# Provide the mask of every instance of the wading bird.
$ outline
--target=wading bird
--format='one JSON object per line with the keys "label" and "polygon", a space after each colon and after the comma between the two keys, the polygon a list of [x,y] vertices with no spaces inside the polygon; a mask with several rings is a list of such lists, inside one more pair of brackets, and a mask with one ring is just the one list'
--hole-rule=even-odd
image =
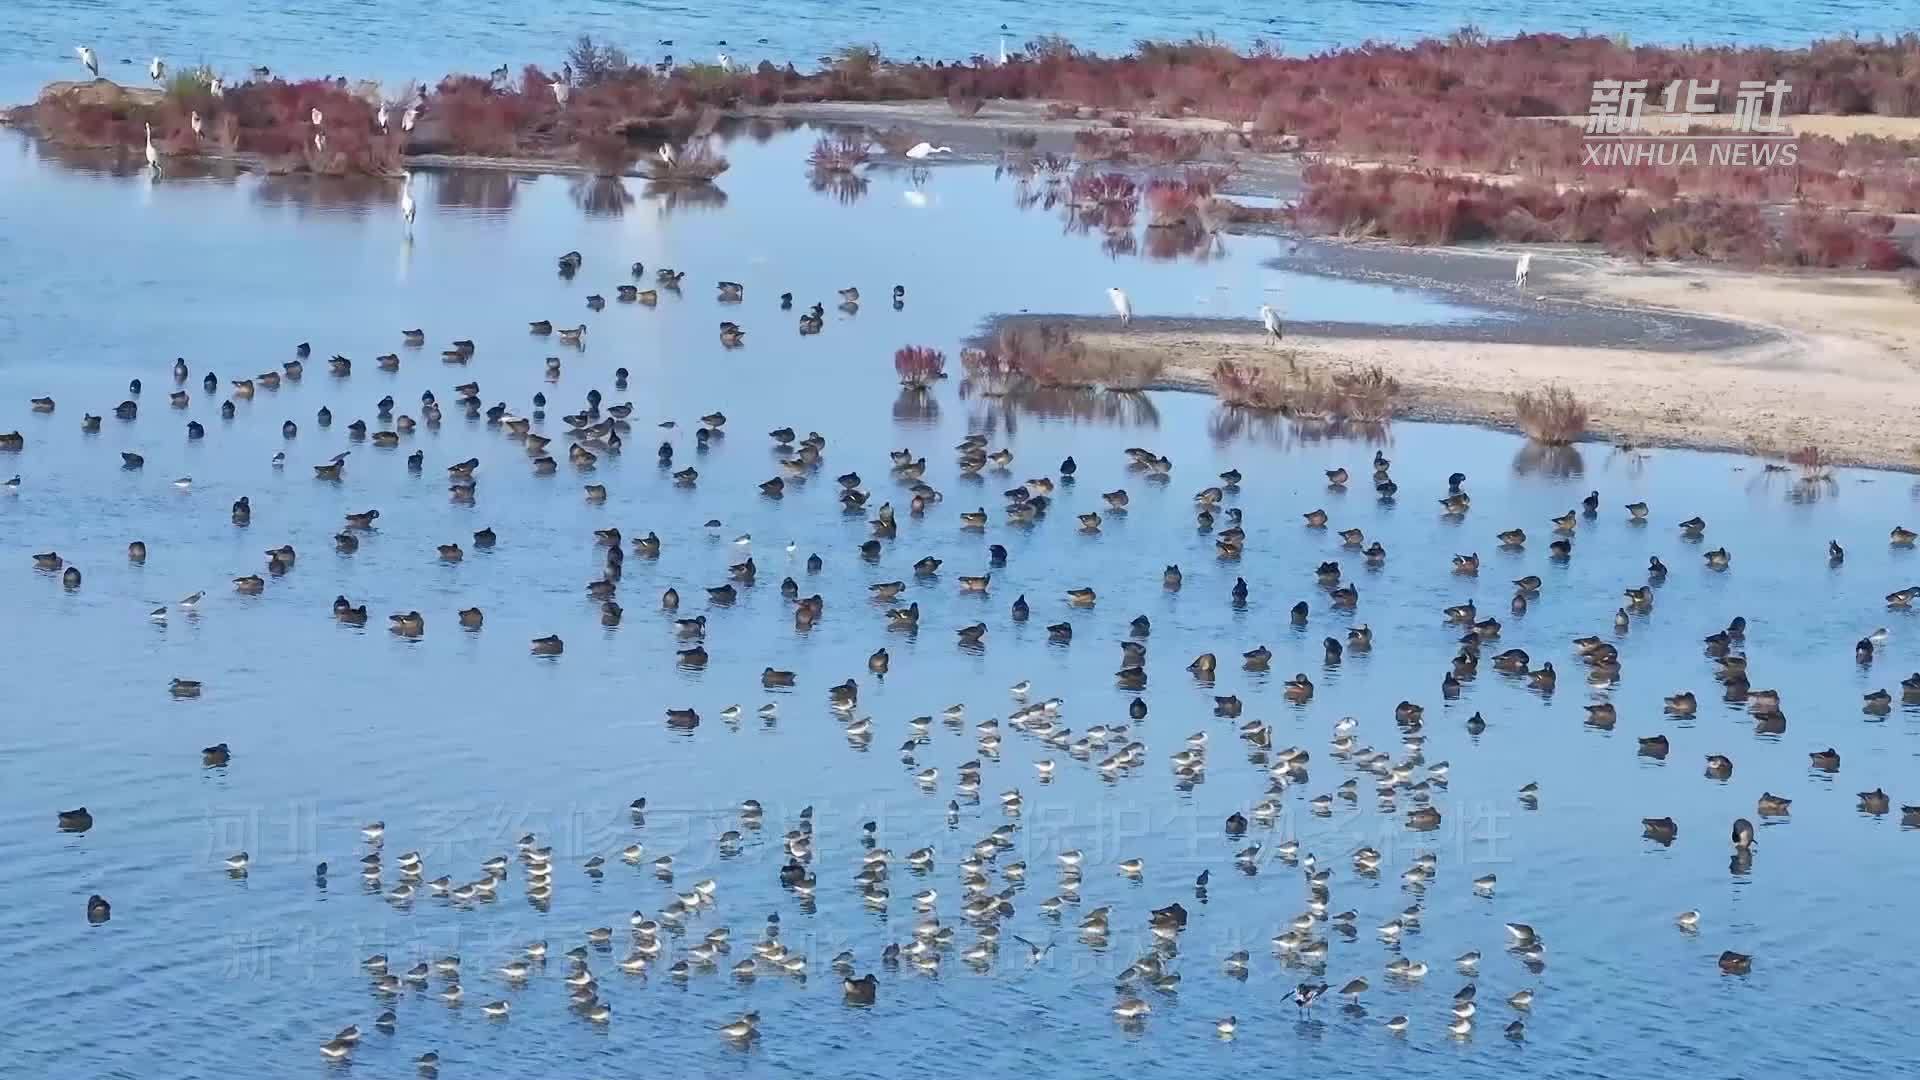
{"label": "wading bird", "polygon": [[1109,297],[1124,326],[1130,323],[1132,312],[1131,301],[1121,289],[1115,287],[1108,290]]}
{"label": "wading bird", "polygon": [[80,62],[87,68],[93,77],[98,78],[98,61],[92,49],[86,45],[76,46],[76,52]]}
{"label": "wading bird", "polygon": [[1271,306],[1262,304],[1259,309],[1260,318],[1267,333],[1276,343],[1283,338],[1283,325],[1280,317]]}
{"label": "wading bird", "polygon": [[948,146],[934,146],[928,142],[922,141],[905,151],[905,156],[910,159],[919,160],[925,159],[937,153],[953,153],[952,148]]}
{"label": "wading bird", "polygon": [[1516,288],[1526,288],[1528,284],[1531,260],[1531,253],[1526,253],[1521,256],[1516,264],[1514,274],[1514,283]]}

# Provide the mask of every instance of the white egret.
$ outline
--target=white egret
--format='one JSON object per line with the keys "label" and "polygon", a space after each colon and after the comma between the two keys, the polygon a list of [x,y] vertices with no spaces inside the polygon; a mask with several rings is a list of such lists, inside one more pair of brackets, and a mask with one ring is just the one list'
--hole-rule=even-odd
{"label": "white egret", "polygon": [[926,141],[922,141],[905,151],[905,156],[910,159],[921,160],[938,153],[953,153],[952,148],[944,145],[936,147]]}
{"label": "white egret", "polygon": [[89,71],[93,77],[98,78],[98,61],[92,49],[86,45],[76,46],[76,52],[80,61]]}
{"label": "white egret", "polygon": [[310,109],[310,119],[313,126],[318,127],[322,126],[323,122],[323,115],[321,110],[317,106]]}
{"label": "white egret", "polygon": [[1531,253],[1524,253],[1516,263],[1514,274],[1514,283],[1517,288],[1527,288],[1530,270],[1531,258]]}
{"label": "white egret", "polygon": [[389,122],[389,112],[387,104],[382,100],[376,115],[376,121],[380,129],[383,134],[387,133]]}
{"label": "white egret", "polygon": [[407,233],[410,237],[416,211],[416,205],[411,190],[411,171],[402,170],[403,185],[400,206]]}
{"label": "white egret", "polygon": [[674,165],[676,161],[676,153],[673,147],[669,144],[663,144],[658,151],[658,155],[665,164],[670,167]]}
{"label": "white egret", "polygon": [[202,135],[204,124],[203,119],[197,111],[193,111],[190,115],[190,127],[197,141]]}
{"label": "white egret", "polygon": [[151,59],[149,70],[150,78],[157,83],[165,80],[166,66],[162,59],[156,56]]}
{"label": "white egret", "polygon": [[224,92],[224,87],[223,80],[216,76],[209,80],[208,88],[211,95],[216,98],[222,97]]}
{"label": "white egret", "polygon": [[1283,327],[1281,319],[1277,312],[1269,305],[1262,304],[1259,309],[1260,318],[1267,333],[1276,343],[1283,338]]}
{"label": "white egret", "polygon": [[725,51],[718,53],[717,64],[724,72],[731,73],[733,70],[733,62],[731,58]]}
{"label": "white egret", "polygon": [[327,139],[324,131],[315,131],[313,138],[313,143],[316,153],[324,155]]}
{"label": "white egret", "polygon": [[160,171],[160,158],[151,136],[151,124],[147,123],[145,127],[145,155],[147,164],[152,173],[158,175]]}
{"label": "white egret", "polygon": [[1109,297],[1124,326],[1130,323],[1132,312],[1130,298],[1120,289],[1115,287],[1108,290]]}
{"label": "white egret", "polygon": [[998,62],[1001,65],[1006,65],[1011,60],[1007,51],[1005,35],[1001,35],[999,39]]}
{"label": "white egret", "polygon": [[557,79],[550,84],[554,97],[558,105],[563,109],[567,105],[570,89],[565,81]]}
{"label": "white egret", "polygon": [[418,106],[409,106],[402,115],[401,124],[403,132],[412,132],[418,112]]}

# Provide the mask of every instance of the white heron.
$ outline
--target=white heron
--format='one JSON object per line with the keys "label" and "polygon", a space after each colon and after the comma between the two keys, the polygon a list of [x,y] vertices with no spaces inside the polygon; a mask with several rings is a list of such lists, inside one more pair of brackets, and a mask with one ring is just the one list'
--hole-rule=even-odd
{"label": "white heron", "polygon": [[418,106],[409,106],[403,113],[401,121],[401,125],[403,132],[412,132],[418,112]]}
{"label": "white heron", "polygon": [[953,153],[952,148],[948,146],[934,146],[928,142],[922,141],[905,151],[905,156],[910,159],[919,160],[925,159],[937,153]]}
{"label": "white heron", "polygon": [[1262,304],[1259,309],[1260,317],[1267,334],[1276,342],[1280,341],[1283,336],[1283,326],[1282,321],[1276,310],[1269,305]]}
{"label": "white heron", "polygon": [[670,167],[676,164],[676,153],[671,144],[663,144],[658,151],[658,155],[665,164]]}
{"label": "white heron", "polygon": [[416,205],[411,190],[411,172],[403,169],[402,174],[403,184],[400,203],[400,207],[407,234],[410,238],[416,211]]}
{"label": "white heron", "polygon": [[555,79],[550,85],[554,97],[559,107],[563,108],[567,105],[570,89],[566,81]]}
{"label": "white heron", "polygon": [[327,140],[326,135],[324,131],[316,131],[313,136],[313,143],[316,153],[324,154]]}
{"label": "white heron", "polygon": [[1132,307],[1129,297],[1120,289],[1116,287],[1108,289],[1108,294],[1113,306],[1121,319],[1123,326],[1129,324],[1132,316]]}
{"label": "white heron", "polygon": [[193,111],[190,115],[190,127],[197,141],[202,136],[204,124],[201,116],[197,111]]}
{"label": "white heron", "polygon": [[1515,266],[1514,275],[1514,283],[1517,288],[1527,288],[1530,271],[1531,253],[1525,253],[1520,257]]}
{"label": "white heron", "polygon": [[98,78],[99,74],[97,58],[91,48],[84,45],[76,46],[76,52],[80,62],[87,68],[93,77]]}
{"label": "white heron", "polygon": [[164,80],[166,72],[166,65],[162,59],[156,56],[151,59],[149,67],[150,78],[155,82],[160,82]]}
{"label": "white heron", "polygon": [[389,111],[387,103],[382,100],[376,115],[376,122],[383,134],[387,133],[389,124]]}
{"label": "white heron", "polygon": [[145,127],[145,156],[147,164],[151,172],[157,176],[160,172],[160,156],[151,136],[151,124],[147,123]]}
{"label": "white heron", "polygon": [[216,98],[222,97],[224,92],[224,87],[223,80],[216,76],[209,80],[208,88],[211,95]]}
{"label": "white heron", "polygon": [[1010,62],[1010,58],[1007,49],[1005,36],[1001,35],[999,39],[998,56],[998,63],[1003,66]]}
{"label": "white heron", "polygon": [[323,113],[317,106],[310,109],[310,116],[311,124],[315,127],[319,127],[323,125]]}
{"label": "white heron", "polygon": [[734,67],[732,59],[725,51],[718,53],[717,64],[724,72],[731,73]]}

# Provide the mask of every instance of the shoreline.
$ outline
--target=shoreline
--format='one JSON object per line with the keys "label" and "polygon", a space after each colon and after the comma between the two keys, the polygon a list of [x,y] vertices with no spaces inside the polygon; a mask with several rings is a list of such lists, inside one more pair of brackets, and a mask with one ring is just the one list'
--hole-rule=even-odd
{"label": "shoreline", "polygon": [[[1124,330],[1110,317],[1001,316],[985,321],[983,334],[1005,325],[1046,321],[1066,326],[1088,347],[1125,354],[1152,353],[1166,363],[1156,387],[1212,393],[1211,372],[1221,360],[1274,368],[1290,353],[1300,366],[1325,374],[1362,371],[1376,365],[1401,383],[1393,414],[1397,419],[1474,424],[1515,432],[1512,395],[1553,385],[1570,389],[1591,411],[1583,441],[1735,452],[1773,460],[1801,447],[1817,447],[1833,464],[1920,473],[1920,446],[1908,419],[1920,408],[1920,309],[1898,284],[1858,274],[1786,275],[1710,269],[1607,265],[1604,257],[1562,256],[1555,272],[1535,281],[1550,305],[1537,319],[1426,327],[1291,322],[1281,347],[1268,342],[1255,319],[1138,318]],[[1564,304],[1606,313],[1597,317],[1628,321],[1679,319],[1720,327],[1721,339],[1705,347],[1680,337],[1653,344],[1622,334],[1595,344],[1541,341],[1542,326]],[[1426,252],[1438,271],[1475,275],[1475,262],[1510,267],[1508,252],[1452,248]]]}
{"label": "shoreline", "polygon": [[[1837,463],[1920,472],[1920,441],[1905,432],[1904,417],[1920,409],[1920,302],[1894,275],[1835,271],[1741,271],[1701,263],[1639,264],[1592,249],[1551,246],[1411,246],[1382,241],[1343,241],[1254,224],[1227,233],[1298,237],[1290,252],[1267,262],[1274,269],[1414,288],[1488,313],[1488,319],[1427,326],[1314,322],[1289,311],[1285,346],[1305,366],[1332,373],[1377,365],[1402,383],[1396,417],[1513,429],[1511,395],[1556,384],[1572,390],[1592,411],[1587,438],[1778,456],[1798,447],[1817,446]],[[967,118],[937,101],[802,103],[729,110],[728,122],[910,127],[920,137],[954,143],[968,164],[997,154],[1009,133],[1037,134],[1036,153],[1071,152],[1073,136],[1092,122],[1050,114],[1044,102],[991,101]],[[992,316],[983,321],[988,329],[1011,322],[1046,321],[1069,326],[1089,346],[1123,352],[1150,350],[1167,359],[1165,388],[1211,392],[1211,370],[1222,360],[1266,365],[1279,361],[1250,313],[1246,319],[1140,317],[1123,333],[1110,317]],[[1298,189],[1299,154],[1239,151],[1229,194],[1272,195]],[[574,160],[423,153],[402,156],[403,166],[577,175],[596,171]],[[271,172],[262,155],[209,153],[180,158],[180,163]],[[1235,134],[1221,121],[1139,117],[1141,129]],[[1521,250],[1534,254],[1534,283],[1525,296],[1511,288],[1512,261]],[[31,138],[46,139],[29,126],[10,125]]]}

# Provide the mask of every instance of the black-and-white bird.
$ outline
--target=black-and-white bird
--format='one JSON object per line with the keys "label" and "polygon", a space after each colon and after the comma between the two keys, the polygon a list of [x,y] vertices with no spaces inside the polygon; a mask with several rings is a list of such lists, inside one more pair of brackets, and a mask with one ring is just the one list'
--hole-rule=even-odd
{"label": "black-and-white bird", "polygon": [[1323,983],[1301,982],[1296,988],[1292,997],[1297,1007],[1303,1010],[1309,1007],[1316,1001],[1329,989],[1329,984]]}
{"label": "black-and-white bird", "polygon": [[91,48],[80,44],[75,50],[80,62],[87,68],[93,77],[98,78],[99,74],[97,58]]}

